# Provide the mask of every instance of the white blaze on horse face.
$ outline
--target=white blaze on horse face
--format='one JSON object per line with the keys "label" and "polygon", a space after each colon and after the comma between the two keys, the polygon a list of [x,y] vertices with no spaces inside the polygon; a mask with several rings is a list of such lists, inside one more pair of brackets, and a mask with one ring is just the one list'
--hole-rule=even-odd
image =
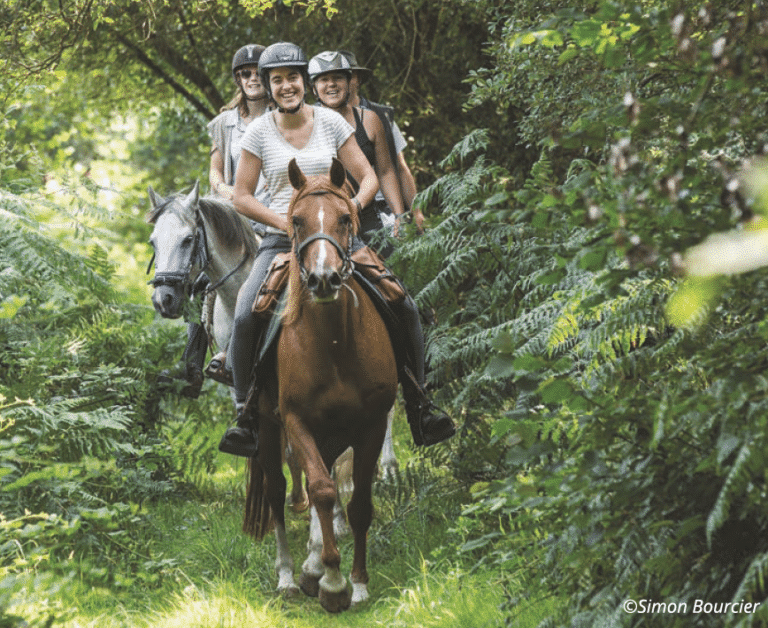
{"label": "white blaze on horse face", "polygon": [[[327,260],[327,252],[326,248],[327,244],[322,240],[319,254],[317,260],[318,268],[324,268],[326,264]],[[319,229],[319,233],[325,233],[325,223],[324,225],[325,214],[324,210],[321,205],[318,213]]]}

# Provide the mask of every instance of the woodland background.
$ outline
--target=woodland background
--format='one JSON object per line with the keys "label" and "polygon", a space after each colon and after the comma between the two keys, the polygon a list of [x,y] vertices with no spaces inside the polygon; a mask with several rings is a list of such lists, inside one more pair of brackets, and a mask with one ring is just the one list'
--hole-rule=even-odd
{"label": "woodland background", "polygon": [[[225,390],[210,381],[197,402],[158,391],[157,373],[176,364],[185,342],[182,323],[157,320],[149,303],[146,186],[167,194],[207,180],[207,122],[232,95],[230,56],[244,43],[294,40],[308,51],[349,48],[375,73],[365,95],[395,106],[430,227],[425,235],[406,234],[392,262],[423,309],[434,314],[427,333],[432,394],[461,424],[449,445],[413,451],[400,414],[396,437],[402,471],[377,487],[377,518],[371,533],[372,601],[336,621],[349,626],[759,626],[768,623],[768,611],[692,614],[693,603],[763,602],[767,595],[768,328],[763,300],[768,296],[768,168],[763,156],[768,150],[768,6],[761,0],[688,1],[394,0],[299,2],[200,0],[1,0],[0,5],[0,508],[0,626],[310,626],[328,621],[313,603],[275,600],[271,541],[257,547],[239,532],[243,468],[215,452],[219,434],[233,413]],[[626,613],[626,599],[689,605],[686,613]],[[307,533],[300,518],[291,523],[298,559]]]}

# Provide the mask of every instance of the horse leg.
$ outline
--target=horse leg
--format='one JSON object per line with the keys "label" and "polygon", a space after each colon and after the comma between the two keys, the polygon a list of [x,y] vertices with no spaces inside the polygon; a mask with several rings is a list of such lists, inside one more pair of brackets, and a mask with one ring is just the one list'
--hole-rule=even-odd
{"label": "horse leg", "polygon": [[346,516],[343,505],[350,498],[354,488],[353,479],[353,450],[349,448],[341,454],[334,464],[331,475],[336,485],[337,494],[336,503],[334,507],[334,530],[337,540],[346,536],[350,533],[350,529],[347,523]]}
{"label": "horse leg", "polygon": [[313,439],[298,417],[289,413],[285,418],[287,433],[307,477],[309,498],[312,505],[313,515],[317,517],[322,539],[322,548],[320,556],[320,566],[307,561],[302,571],[300,582],[301,589],[309,594],[313,593],[316,582],[321,605],[329,612],[338,612],[348,609],[351,603],[351,596],[346,580],[340,570],[341,559],[333,529],[333,510],[336,499],[336,490],[325,463]]}
{"label": "horse leg", "polygon": [[309,537],[307,543],[307,557],[303,564],[300,580],[300,588],[307,595],[311,597],[318,597],[319,593],[319,582],[325,572],[325,568],[322,562],[322,555],[323,541],[319,518],[315,506],[310,507],[310,520]]}
{"label": "horse leg", "polygon": [[353,467],[354,489],[347,511],[348,520],[354,534],[354,554],[352,571],[350,577],[353,589],[352,604],[356,604],[369,599],[368,586],[369,577],[366,564],[367,544],[367,533],[373,518],[372,486],[378,460],[384,438],[386,419],[383,420],[381,432],[377,438],[375,433],[371,433],[367,442],[361,443],[355,448]]}
{"label": "horse leg", "polygon": [[292,480],[292,488],[290,496],[290,502],[291,510],[295,513],[300,513],[306,511],[309,506],[309,500],[303,480],[302,470],[289,444],[286,447],[286,462],[289,468]]}
{"label": "horse leg", "polygon": [[289,549],[285,524],[285,507],[286,481],[282,471],[281,433],[278,426],[267,420],[263,420],[260,426],[259,433],[261,445],[259,449],[259,463],[265,471],[266,479],[266,497],[271,509],[275,525],[276,551],[275,567],[278,578],[277,591],[286,597],[293,597],[299,594],[299,590],[294,581],[294,562]]}
{"label": "horse leg", "polygon": [[392,429],[394,413],[394,407],[388,412],[387,423],[387,429],[381,455],[381,459],[380,472],[382,477],[386,480],[394,479],[399,468],[398,463],[394,449],[392,433]]}

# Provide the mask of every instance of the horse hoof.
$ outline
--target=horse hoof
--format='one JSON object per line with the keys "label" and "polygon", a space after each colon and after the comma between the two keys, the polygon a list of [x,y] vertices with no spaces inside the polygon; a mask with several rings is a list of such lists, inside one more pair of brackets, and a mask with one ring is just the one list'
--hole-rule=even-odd
{"label": "horse hoof", "polygon": [[291,600],[295,599],[300,596],[301,592],[298,586],[292,585],[286,588],[279,591],[280,595],[287,600]]}
{"label": "horse hoof", "polygon": [[318,597],[320,589],[319,585],[320,577],[316,577],[306,573],[302,572],[299,581],[299,587],[304,594],[310,597]]}
{"label": "horse hoof", "polygon": [[290,508],[293,513],[299,514],[305,512],[309,507],[309,501],[307,497],[301,501],[296,502],[291,499]]}
{"label": "horse hoof", "polygon": [[351,605],[351,595],[349,587],[345,587],[341,592],[329,592],[323,589],[320,590],[319,598],[321,606],[330,613],[338,613],[349,609]]}

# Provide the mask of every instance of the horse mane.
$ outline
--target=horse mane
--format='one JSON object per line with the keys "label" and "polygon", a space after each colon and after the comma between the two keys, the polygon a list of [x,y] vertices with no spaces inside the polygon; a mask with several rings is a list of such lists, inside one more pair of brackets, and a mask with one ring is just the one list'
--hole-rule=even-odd
{"label": "horse mane", "polygon": [[[330,176],[324,175],[307,177],[305,185],[300,189],[295,191],[287,212],[288,232],[289,239],[293,242],[295,235],[293,229],[292,218],[296,204],[301,200],[309,196],[332,195],[347,201],[352,217],[352,238],[358,234],[360,227],[360,220],[356,204],[350,202],[354,190],[347,179],[343,188],[332,185]],[[299,266],[299,261],[294,253],[290,261],[289,277],[287,289],[287,299],[283,315],[283,325],[292,325],[299,318],[304,300],[306,296]]]}
{"label": "horse mane", "polygon": [[205,196],[200,198],[198,202],[199,208],[204,217],[210,222],[222,241],[229,245],[241,244],[249,255],[255,254],[259,246],[249,220],[237,211],[231,203],[216,197]]}
{"label": "horse mane", "polygon": [[[212,226],[221,240],[229,246],[242,246],[249,256],[255,254],[258,248],[258,243],[248,220],[236,211],[231,203],[220,198],[209,196],[203,196],[198,199],[198,208],[205,218]],[[184,197],[184,194],[174,194],[168,197],[148,214],[146,219],[148,223],[153,224],[158,220],[160,216],[174,206],[173,202]]]}

